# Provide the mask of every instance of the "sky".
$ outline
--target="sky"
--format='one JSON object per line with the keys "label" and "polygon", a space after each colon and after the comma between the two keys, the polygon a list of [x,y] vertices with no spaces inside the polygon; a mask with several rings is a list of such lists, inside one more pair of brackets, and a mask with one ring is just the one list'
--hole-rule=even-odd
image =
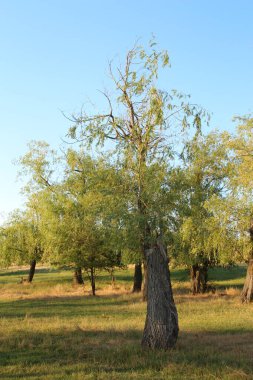
{"label": "sky", "polygon": [[168,50],[172,66],[167,76],[162,78],[162,87],[169,90],[173,88],[192,95],[192,101],[206,108],[212,115],[210,128],[233,131],[235,126],[232,121],[233,115],[244,115],[253,111],[253,28],[252,20],[253,6],[252,0],[166,0],[89,0],[0,0],[0,176],[1,180],[0,193],[0,223],[6,218],[7,214],[24,203],[24,199],[20,193],[22,183],[17,180],[18,165],[13,163],[28,150],[27,143],[32,140],[45,140],[55,148],[60,145],[71,123],[62,115],[62,111],[68,115],[79,110],[90,99],[98,108],[102,98],[99,89],[110,88],[108,73],[108,61],[122,58],[138,39],[145,46],[153,33],[160,47]]}

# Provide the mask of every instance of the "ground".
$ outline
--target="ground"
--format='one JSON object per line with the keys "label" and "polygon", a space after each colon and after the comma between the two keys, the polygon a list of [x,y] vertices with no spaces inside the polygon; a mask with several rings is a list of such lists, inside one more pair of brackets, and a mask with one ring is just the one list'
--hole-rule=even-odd
{"label": "ground", "polygon": [[112,289],[108,273],[101,273],[98,277],[98,289],[96,298],[91,296],[88,282],[83,286],[72,286],[72,271],[40,268],[35,275],[33,284],[19,284],[20,277],[25,275],[25,271],[11,270],[1,270],[0,275],[0,379],[39,379],[44,380],[69,379],[124,380],[141,379],[145,380],[154,379],[160,380],[177,379],[253,379],[253,305],[242,305],[239,297],[246,271],[245,267],[233,267],[229,269],[218,268],[211,271],[210,278],[217,292],[199,296],[192,296],[189,292],[188,276],[186,269],[176,269],[172,271],[172,283],[179,315],[180,332],[178,342],[174,350],[163,352],[142,350],[140,344],[145,318],[146,305],[141,300],[141,295],[131,294],[133,269],[123,270],[116,273],[116,287]]}

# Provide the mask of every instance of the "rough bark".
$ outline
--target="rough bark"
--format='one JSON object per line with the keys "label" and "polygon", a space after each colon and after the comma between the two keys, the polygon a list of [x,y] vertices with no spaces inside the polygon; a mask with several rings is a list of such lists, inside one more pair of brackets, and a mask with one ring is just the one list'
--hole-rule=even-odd
{"label": "rough bark", "polygon": [[137,292],[141,292],[142,282],[142,266],[140,262],[137,264],[135,264],[134,279],[133,288],[132,292],[134,293]]}
{"label": "rough bark", "polygon": [[241,296],[241,299],[243,303],[248,303],[253,301],[253,259],[251,259],[248,264],[247,273],[246,278]]}
{"label": "rough bark", "polygon": [[27,282],[31,283],[33,279],[35,271],[36,265],[36,260],[34,259],[35,260],[31,260],[30,265],[29,273],[28,275]]}
{"label": "rough bark", "polygon": [[193,295],[197,294],[204,293],[207,291],[207,287],[208,275],[207,277],[208,268],[206,265],[200,266],[202,265],[194,264],[196,265],[192,265],[190,272],[191,280],[191,285],[192,293]]}
{"label": "rough bark", "polygon": [[73,281],[74,279],[74,284],[79,285],[83,285],[84,283],[84,281],[82,275],[82,270],[79,266],[79,268],[76,268],[75,272],[74,270],[74,276]]}
{"label": "rough bark", "polygon": [[156,245],[145,251],[147,266],[147,313],[142,342],[142,346],[146,348],[157,349],[162,349],[166,350],[174,347],[176,343],[179,329],[178,324],[178,316],[172,293],[170,278],[170,274],[168,266],[168,260],[165,248],[159,241]]}

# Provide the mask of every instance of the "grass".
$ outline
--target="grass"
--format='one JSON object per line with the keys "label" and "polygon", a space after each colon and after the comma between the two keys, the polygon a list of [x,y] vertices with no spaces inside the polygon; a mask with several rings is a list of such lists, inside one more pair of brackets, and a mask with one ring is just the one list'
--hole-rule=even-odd
{"label": "grass", "polygon": [[127,380],[138,379],[167,379],[253,379],[253,305],[242,305],[238,297],[245,275],[245,267],[234,267],[229,270],[221,268],[211,270],[210,279],[217,288],[217,293],[198,296],[190,296],[187,271],[183,269],[172,270],[172,280],[180,323],[180,334],[175,350],[164,352],[142,350],[140,344],[145,318],[146,305],[141,301],[141,297],[130,293],[133,270],[121,271],[116,274],[116,289],[111,288],[109,276],[103,272],[98,278],[98,297],[91,297],[88,285],[76,287],[71,284],[71,272],[67,270],[53,270],[41,269],[37,271],[33,284],[17,284],[23,274],[18,271],[0,271],[0,379],[27,379],[31,380],[82,379],[106,380],[113,379]]}

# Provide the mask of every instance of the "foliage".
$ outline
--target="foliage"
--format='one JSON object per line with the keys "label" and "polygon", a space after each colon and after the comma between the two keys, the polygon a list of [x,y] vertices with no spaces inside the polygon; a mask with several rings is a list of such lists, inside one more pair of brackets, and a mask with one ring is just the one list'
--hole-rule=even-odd
{"label": "foliage", "polygon": [[168,200],[171,196],[169,175],[173,172],[172,168],[176,134],[188,131],[192,123],[199,131],[201,124],[201,118],[205,113],[200,107],[190,104],[189,98],[174,90],[167,92],[158,88],[158,76],[160,68],[169,66],[169,57],[166,51],[158,52],[156,44],[153,40],[146,50],[141,46],[136,46],[127,53],[125,64],[115,67],[111,62],[109,70],[115,92],[111,96],[107,92],[103,93],[108,105],[108,111],[91,115],[82,110],[81,114],[72,117],[74,124],[69,131],[69,137],[78,141],[87,149],[94,146],[103,147],[110,141],[112,159],[122,167],[128,186],[128,212],[124,219],[126,238],[126,252],[141,252],[136,256],[137,262],[144,254],[144,248],[156,241],[158,235],[169,235],[172,215],[171,204]]}
{"label": "foliage", "polygon": [[39,216],[36,202],[30,203],[25,212],[17,210],[11,214],[9,220],[1,229],[1,245],[0,256],[2,265],[7,266],[14,264],[27,264],[32,260],[40,261],[43,253],[43,244],[42,235],[39,226]]}
{"label": "foliage", "polygon": [[227,247],[233,245],[234,258],[238,261],[247,260],[252,256],[252,239],[251,234],[253,215],[253,201],[252,172],[253,168],[252,164],[253,144],[253,126],[252,117],[235,118],[239,123],[235,134],[226,133],[224,136],[224,141],[230,160],[230,168],[229,179],[227,185],[227,193],[226,198],[223,203],[218,202],[215,198],[212,206],[217,220],[220,226],[221,232],[224,236],[229,235],[230,244],[227,242]]}
{"label": "foliage", "polygon": [[[223,143],[223,135],[216,132],[212,132],[206,136],[198,135],[187,143],[182,157],[184,164],[184,190],[182,194],[181,212],[180,214],[181,222],[177,239],[177,247],[181,253],[177,259],[186,264],[207,264],[211,265],[232,260],[234,250],[231,238],[221,226],[219,213],[226,197],[227,184],[231,169],[230,162],[226,147]],[[214,206],[218,202],[221,207],[214,212]]]}
{"label": "foliage", "polygon": [[[29,199],[36,199],[39,206],[40,218],[40,228],[43,233],[44,245],[44,260],[59,265],[71,265],[89,270],[93,268],[111,268],[121,265],[120,255],[121,241],[120,237],[121,233],[120,222],[122,215],[119,210],[122,205],[121,199],[114,191],[114,183],[119,180],[119,175],[116,169],[105,159],[94,159],[80,151],[78,152],[70,149],[60,158],[50,150],[47,144],[39,142],[33,144],[32,150],[27,153],[21,161],[27,171],[31,173],[30,187],[32,191],[29,195]],[[48,164],[53,161],[50,157],[53,153],[54,162],[60,166],[60,170]],[[56,171],[63,173],[61,177],[56,177]],[[55,181],[49,181],[49,172],[51,177]]]}

